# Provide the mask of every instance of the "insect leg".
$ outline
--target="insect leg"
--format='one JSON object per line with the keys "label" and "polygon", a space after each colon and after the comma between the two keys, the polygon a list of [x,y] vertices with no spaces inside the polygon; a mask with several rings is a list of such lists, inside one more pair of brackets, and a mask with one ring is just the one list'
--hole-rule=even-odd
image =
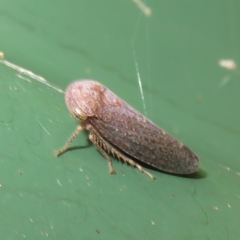
{"label": "insect leg", "polygon": [[79,135],[81,131],[85,129],[85,125],[83,122],[80,126],[79,124],[76,129],[73,133],[68,141],[65,145],[64,147],[57,151],[54,151],[54,153],[57,157],[61,155],[67,151],[70,147],[74,139]]}
{"label": "insect leg", "polygon": [[116,154],[116,155],[119,154],[119,157],[125,162],[134,167],[137,167],[140,171],[148,176],[153,180],[155,179],[155,177],[147,171],[140,165],[131,159],[125,156],[120,153],[121,154],[117,153]]}
{"label": "insect leg", "polygon": [[101,143],[97,141],[97,139],[94,134],[90,132],[89,137],[90,141],[91,140],[98,150],[105,158],[108,162],[109,167],[110,171],[110,174],[114,174],[116,173],[112,165],[112,161],[110,157],[107,153],[103,148],[101,145],[102,145]]}
{"label": "insect leg", "polygon": [[[109,156],[105,157],[106,151],[109,153],[112,153],[112,155],[115,155],[119,158],[117,159],[121,159],[126,163],[134,167],[136,167],[142,172],[148,176],[153,180],[155,179],[155,177],[147,171],[140,165],[133,160],[129,158],[125,155],[123,154],[111,145],[104,139],[101,136],[91,125],[87,125],[86,128],[86,129],[90,131],[89,139],[90,137],[90,139],[104,156],[108,161],[107,157],[110,158]],[[109,164],[110,170],[111,172],[111,168]],[[112,164],[110,159],[110,161],[111,166]],[[101,152],[104,151],[104,154]],[[104,148],[105,150],[105,151],[103,150]]]}

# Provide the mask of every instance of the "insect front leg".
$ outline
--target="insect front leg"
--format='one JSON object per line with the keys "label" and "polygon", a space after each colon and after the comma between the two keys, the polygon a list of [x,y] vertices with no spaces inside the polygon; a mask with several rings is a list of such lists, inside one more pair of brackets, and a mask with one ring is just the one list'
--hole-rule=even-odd
{"label": "insect front leg", "polygon": [[116,173],[112,165],[112,161],[110,157],[107,152],[103,149],[103,145],[102,143],[97,141],[97,139],[96,135],[95,135],[91,132],[90,131],[89,138],[96,147],[98,150],[104,157],[108,162],[110,173],[110,174],[114,174]]}
{"label": "insect front leg", "polygon": [[64,147],[57,151],[54,151],[54,153],[57,157],[61,155],[67,151],[70,147],[74,139],[79,135],[81,131],[85,129],[85,124],[83,123],[79,125],[78,125],[76,129],[71,136],[67,142]]}

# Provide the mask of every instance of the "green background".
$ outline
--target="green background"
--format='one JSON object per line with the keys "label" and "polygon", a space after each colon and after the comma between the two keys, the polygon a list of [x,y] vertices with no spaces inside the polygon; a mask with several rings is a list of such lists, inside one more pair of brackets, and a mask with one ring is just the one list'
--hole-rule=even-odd
{"label": "green background", "polygon": [[[240,95],[240,76],[238,68],[227,68],[218,63],[222,60],[231,59],[238,67],[240,59],[239,47],[240,37],[240,2],[236,0],[200,1],[178,0],[142,1],[152,11],[147,16],[134,0],[80,0],[58,1],[2,0],[0,4],[0,51],[4,52],[6,62],[0,64],[0,229],[1,239],[156,239],[238,239],[240,235],[240,115],[239,111]],[[77,123],[67,110],[62,92],[71,81],[84,78],[94,79],[105,85],[153,121],[180,140],[196,152],[200,159],[200,171],[191,177],[179,177],[152,170],[148,170],[156,176],[156,180],[152,181],[138,170],[114,160],[113,164],[117,174],[113,176],[109,175],[107,162],[87,140],[87,134],[81,134],[73,145],[82,147],[56,158],[52,151],[62,147],[75,128]],[[7,66],[8,61],[33,73]]]}

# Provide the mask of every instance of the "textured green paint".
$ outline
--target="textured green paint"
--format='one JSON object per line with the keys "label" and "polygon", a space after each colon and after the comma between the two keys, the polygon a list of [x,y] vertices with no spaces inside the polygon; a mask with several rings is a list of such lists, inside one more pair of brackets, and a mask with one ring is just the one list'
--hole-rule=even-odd
{"label": "textured green paint", "polygon": [[[0,218],[0,231],[1,239],[82,239],[238,239],[240,232],[239,224],[240,220],[240,167],[239,163],[240,151],[240,113],[239,109],[240,97],[240,75],[238,69],[230,70],[220,67],[218,62],[222,59],[233,59],[239,66],[240,18],[240,5],[238,0],[222,1],[144,1],[152,10],[152,16],[145,16],[133,1],[88,0],[68,1],[32,1],[2,0],[0,11],[0,51],[4,51],[6,60],[45,78],[48,82],[63,89],[74,79],[90,78],[101,82],[170,133],[194,150],[200,158],[200,172],[192,178],[178,177],[150,170],[158,179],[152,182],[138,170],[114,160],[114,165],[117,175],[110,177],[106,160],[89,144],[86,133],[79,136],[73,146],[82,146],[57,158],[53,155],[53,150],[61,147],[74,130],[77,123],[70,115],[65,106],[63,94],[3,64],[0,64]],[[144,96],[143,102],[136,73],[140,74]]]}

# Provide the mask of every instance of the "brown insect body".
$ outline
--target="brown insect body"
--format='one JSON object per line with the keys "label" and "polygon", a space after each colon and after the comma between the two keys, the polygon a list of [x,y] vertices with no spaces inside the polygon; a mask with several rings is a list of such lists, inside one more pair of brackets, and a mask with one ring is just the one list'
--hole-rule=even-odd
{"label": "brown insect body", "polygon": [[[68,88],[65,97],[68,108],[73,115],[78,119],[83,121],[82,128],[77,131],[73,138],[75,138],[84,127],[90,132],[89,138],[109,162],[110,172],[114,173],[109,155],[111,153],[119,158],[132,165],[137,167],[152,178],[154,177],[134,161],[137,160],[143,162],[158,169],[168,172],[178,174],[190,174],[197,171],[199,161],[196,155],[188,148],[156,125],[108,89],[98,82],[89,80],[83,80],[72,83]],[[69,145],[56,154],[59,155],[66,151],[73,139],[71,139]]]}

